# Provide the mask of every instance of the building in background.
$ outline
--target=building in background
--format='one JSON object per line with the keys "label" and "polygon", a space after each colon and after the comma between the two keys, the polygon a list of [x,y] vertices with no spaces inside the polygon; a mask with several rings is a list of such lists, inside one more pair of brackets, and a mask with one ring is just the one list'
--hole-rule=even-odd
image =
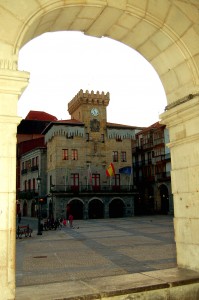
{"label": "building in background", "polygon": [[47,190],[50,195],[49,203],[52,203],[54,217],[66,217],[71,212],[76,219],[100,218],[134,216],[134,200],[136,193],[133,183],[132,172],[123,172],[128,169],[132,170],[132,155],[131,144],[137,132],[144,128],[108,123],[106,109],[109,103],[109,94],[80,91],[69,103],[67,108],[72,119],[64,121],[58,121],[52,122],[47,126],[43,132],[47,149]]}
{"label": "building in background", "polygon": [[162,214],[173,214],[173,200],[171,188],[171,176],[170,178],[171,167],[170,152],[168,147],[166,146],[169,141],[169,136],[168,129],[163,125],[158,122],[156,123],[136,134],[136,140],[133,141],[132,153],[133,157],[133,171],[134,183],[136,186],[138,191],[138,195],[135,201],[135,213],[136,215],[157,213]]}
{"label": "building in background", "polygon": [[[30,216],[34,217],[37,216],[38,204],[37,206],[38,196],[45,197],[46,193],[46,146],[44,141],[44,137],[42,132],[49,123],[53,121],[57,120],[57,118],[47,113],[38,111],[30,111],[26,118],[22,120],[18,127],[17,132],[17,174],[16,178],[17,192],[17,213],[21,211],[22,216]],[[38,178],[41,178],[40,190],[38,187]]]}
{"label": "building in background", "polygon": [[[21,211],[23,216],[37,216],[38,204],[38,199],[42,199],[42,217],[52,217],[56,218],[65,217],[72,213],[75,219],[122,217],[128,217],[136,215],[160,213],[164,214],[173,213],[173,206],[170,175],[171,165],[169,148],[165,145],[169,142],[168,130],[158,122],[147,128],[117,124],[107,122],[107,115],[106,110],[110,100],[109,94],[80,91],[68,104],[68,111],[71,116],[71,120],[57,120],[54,116],[41,112],[31,111],[18,127],[17,162],[17,206]],[[37,178],[41,179],[38,186]]]}

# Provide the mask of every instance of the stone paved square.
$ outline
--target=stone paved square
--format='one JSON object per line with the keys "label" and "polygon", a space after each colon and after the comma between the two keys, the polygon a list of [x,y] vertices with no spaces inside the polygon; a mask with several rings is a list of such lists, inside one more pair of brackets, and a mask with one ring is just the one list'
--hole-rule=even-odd
{"label": "stone paved square", "polygon": [[29,223],[34,229],[32,237],[28,238],[17,239],[16,272],[16,280],[17,286],[27,286],[37,284],[42,284],[69,281],[81,280],[106,276],[111,276],[128,274],[158,270],[176,267],[176,256],[173,229],[173,216],[150,216],[150,217],[111,219],[75,220],[74,224],[75,228],[64,227],[60,230],[52,231],[44,231],[41,236],[37,236],[37,220],[23,218],[22,222]]}

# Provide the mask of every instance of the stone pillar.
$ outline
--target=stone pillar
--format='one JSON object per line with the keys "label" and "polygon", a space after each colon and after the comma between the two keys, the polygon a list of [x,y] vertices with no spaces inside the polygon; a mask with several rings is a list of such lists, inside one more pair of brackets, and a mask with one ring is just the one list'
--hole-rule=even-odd
{"label": "stone pillar", "polygon": [[167,128],[169,129],[170,139],[169,147],[171,152],[171,178],[174,207],[174,225],[177,256],[177,262],[179,267],[195,270],[199,272],[199,236],[198,232],[199,226],[199,93],[188,96],[175,102],[174,104],[168,106],[168,110],[161,115],[161,123],[166,124]]}
{"label": "stone pillar", "polygon": [[89,218],[88,213],[88,204],[89,206],[87,198],[85,201],[84,199],[83,213],[83,219],[86,220]]}
{"label": "stone pillar", "polygon": [[109,208],[110,198],[106,199],[106,198],[105,196],[103,200],[104,206],[104,216],[105,220],[107,218],[109,218]]}
{"label": "stone pillar", "polygon": [[0,70],[0,132],[1,134],[0,143],[0,209],[0,260],[1,264],[0,273],[1,282],[0,287],[0,294],[2,299],[15,299],[15,280],[16,232],[16,140],[17,126],[21,119],[17,115],[17,102],[19,97],[26,86],[27,86],[29,74],[28,73],[10,70]]}

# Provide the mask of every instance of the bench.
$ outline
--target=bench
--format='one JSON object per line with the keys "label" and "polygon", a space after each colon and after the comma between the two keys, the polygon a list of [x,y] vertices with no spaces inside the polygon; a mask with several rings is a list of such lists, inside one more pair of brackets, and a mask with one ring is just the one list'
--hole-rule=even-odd
{"label": "bench", "polygon": [[26,237],[31,237],[31,235],[33,231],[29,226],[30,225],[23,225],[19,226],[19,224],[16,231],[16,237],[21,239],[23,235]]}

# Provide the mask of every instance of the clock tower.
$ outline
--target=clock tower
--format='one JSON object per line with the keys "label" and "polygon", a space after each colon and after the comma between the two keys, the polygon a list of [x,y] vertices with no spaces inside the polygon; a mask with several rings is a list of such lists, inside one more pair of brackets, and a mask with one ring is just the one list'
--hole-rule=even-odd
{"label": "clock tower", "polygon": [[108,106],[110,98],[109,97],[109,93],[103,93],[105,92],[99,93],[100,92],[94,93],[92,90],[90,94],[88,91],[84,92],[81,89],[78,94],[68,103],[68,111],[72,118],[80,121],[84,123],[87,129],[87,133],[91,134],[94,139],[98,139],[100,134],[104,134],[104,130],[106,126],[107,118],[106,107]]}

